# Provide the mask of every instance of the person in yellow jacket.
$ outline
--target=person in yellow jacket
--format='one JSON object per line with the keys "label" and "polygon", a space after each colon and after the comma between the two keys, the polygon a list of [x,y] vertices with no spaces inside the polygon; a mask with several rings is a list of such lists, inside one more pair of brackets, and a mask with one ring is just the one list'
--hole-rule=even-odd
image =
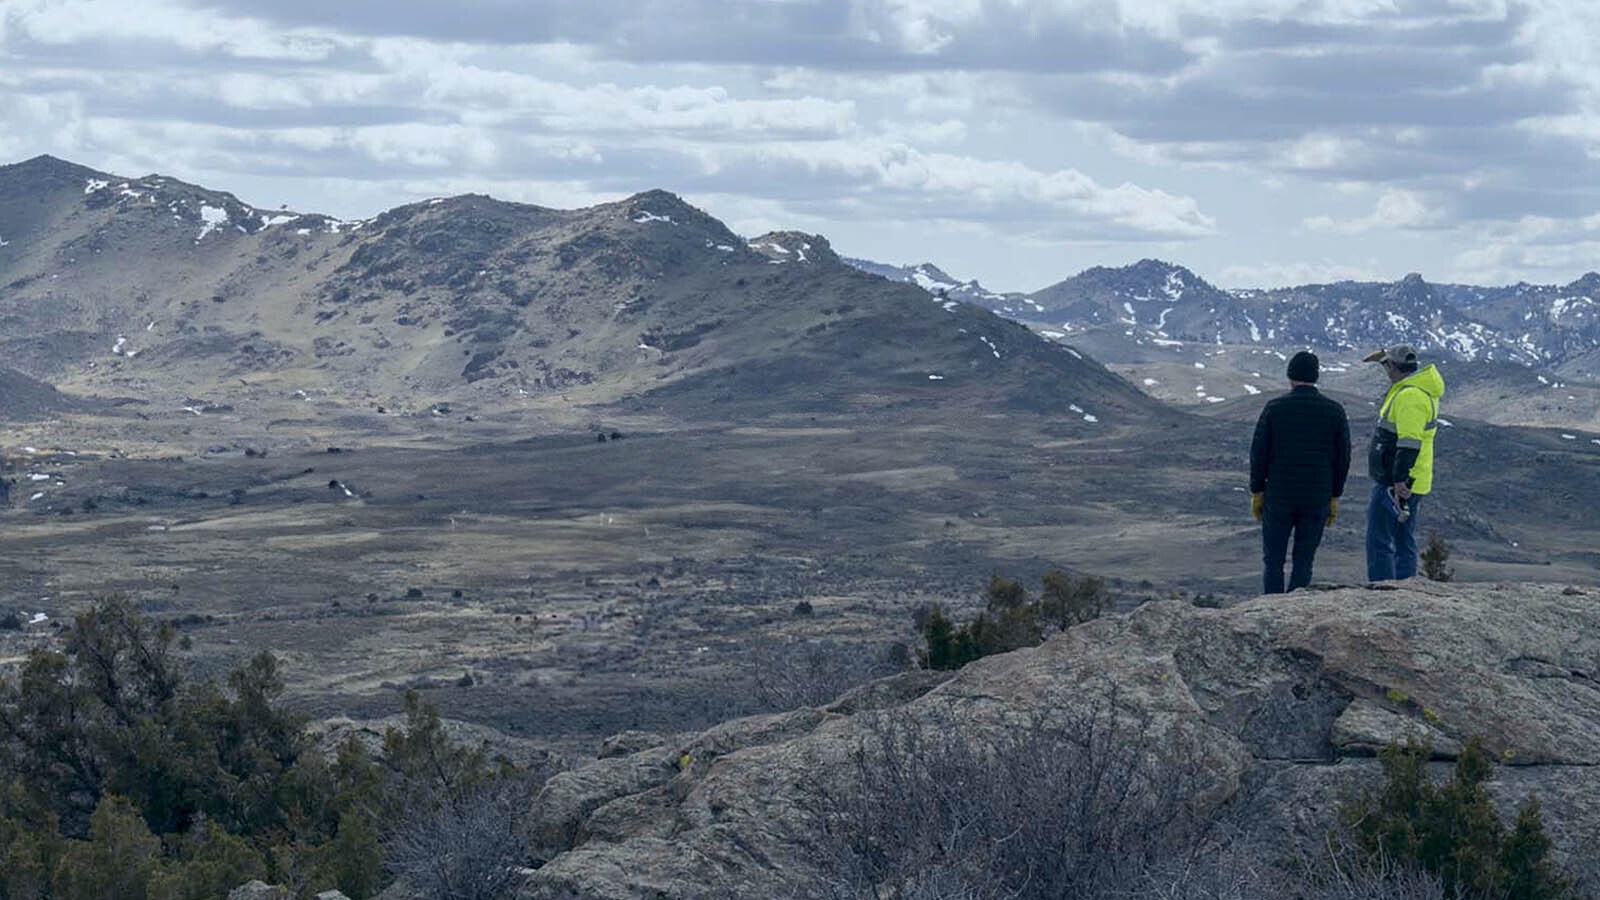
{"label": "person in yellow jacket", "polygon": [[1409,578],[1416,574],[1418,559],[1416,538],[1417,512],[1421,500],[1433,487],[1434,441],[1445,383],[1433,364],[1420,368],[1416,349],[1400,343],[1371,353],[1363,361],[1381,363],[1391,383],[1380,407],[1378,420],[1369,449],[1369,473],[1374,482],[1367,513],[1366,546],[1368,580],[1372,582]]}

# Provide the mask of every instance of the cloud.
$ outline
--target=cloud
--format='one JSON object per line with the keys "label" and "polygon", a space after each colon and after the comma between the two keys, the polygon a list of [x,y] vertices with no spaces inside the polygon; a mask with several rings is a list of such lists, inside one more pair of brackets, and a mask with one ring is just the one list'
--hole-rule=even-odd
{"label": "cloud", "polygon": [[[1522,276],[1533,275],[1529,280],[1562,283],[1572,280],[1575,273],[1600,270],[1600,212],[1580,218],[1564,219],[1536,216],[1528,216],[1514,222],[1492,224],[1477,229],[1476,239],[1456,256],[1454,262],[1468,276],[1485,282],[1519,280]],[[1508,278],[1506,273],[1519,273],[1519,278]]]}
{"label": "cloud", "polygon": [[1408,230],[1437,229],[1448,227],[1449,221],[1443,213],[1415,192],[1402,190],[1388,190],[1380,197],[1373,212],[1367,216],[1351,220],[1338,220],[1325,216],[1307,218],[1304,224],[1309,230],[1337,234],[1360,234],[1381,229]]}
{"label": "cloud", "polygon": [[[1462,270],[1544,274],[1564,248],[1589,248],[1594,236],[1576,225],[1600,209],[1600,7],[1571,0],[546,0],[465,0],[452,4],[294,0],[0,0],[0,152],[12,160],[45,151],[125,174],[157,171],[352,217],[456,186],[534,202],[583,205],[658,186],[723,205],[745,219],[863,236],[910,259],[925,228],[961,258],[978,259],[968,245],[993,241],[988,269],[1008,273],[1021,256],[1041,284],[1061,278],[1072,264],[1122,264],[1128,256],[1165,252],[1196,268],[1247,274]],[[1563,222],[1552,242],[1535,241],[1523,221]]]}
{"label": "cloud", "polygon": [[393,4],[383,0],[211,0],[210,10],[267,19],[289,26],[326,28],[351,35],[424,37],[435,40],[515,44],[560,43],[583,45],[604,58],[642,62],[682,62],[852,70],[914,71],[944,69],[1068,72],[1115,70],[1167,72],[1182,66],[1191,56],[1178,39],[1157,35],[1139,24],[1106,18],[1103,3],[1002,0],[577,0],[541,0],[534,15],[525,4],[503,0],[461,0],[453,4]]}
{"label": "cloud", "polygon": [[814,215],[862,214],[840,200],[868,196],[873,217],[887,218],[964,220],[984,223],[997,230],[1070,239],[1132,240],[1191,239],[1213,234],[1217,223],[1199,209],[1195,199],[1125,183],[1109,187],[1074,169],[1043,171],[1016,163],[921,151],[905,145],[867,142],[831,142],[819,144],[771,144],[756,148],[720,148],[706,155],[705,184],[782,185],[781,196]]}
{"label": "cloud", "polygon": [[[124,67],[132,62],[153,56],[172,58],[175,51],[191,56],[214,54],[237,59],[304,63],[331,59],[344,42],[330,33],[298,29],[283,30],[265,27],[264,20],[196,9],[170,0],[134,0],[130,2],[107,2],[103,0],[9,0],[0,11],[0,37],[12,57],[51,56],[53,48],[78,47],[70,59],[79,64]],[[108,57],[97,57],[80,52],[85,47],[116,48]]]}

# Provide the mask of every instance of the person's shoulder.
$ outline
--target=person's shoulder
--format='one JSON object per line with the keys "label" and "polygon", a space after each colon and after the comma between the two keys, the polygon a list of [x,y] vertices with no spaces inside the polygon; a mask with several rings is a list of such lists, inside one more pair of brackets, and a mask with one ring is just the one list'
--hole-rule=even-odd
{"label": "person's shoulder", "polygon": [[1274,411],[1293,401],[1293,393],[1283,393],[1268,399],[1262,408],[1262,416]]}

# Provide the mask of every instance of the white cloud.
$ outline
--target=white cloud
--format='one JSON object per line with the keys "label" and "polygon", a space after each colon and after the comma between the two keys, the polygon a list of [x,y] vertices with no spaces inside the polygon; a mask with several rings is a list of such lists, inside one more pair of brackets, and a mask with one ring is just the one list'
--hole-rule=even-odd
{"label": "white cloud", "polygon": [[1472,238],[1456,256],[1454,262],[1468,277],[1487,283],[1527,280],[1561,283],[1571,280],[1575,274],[1600,269],[1600,212],[1569,221],[1531,215],[1513,223],[1493,223],[1475,228]]}
{"label": "white cloud", "polygon": [[1372,214],[1355,219],[1339,220],[1326,216],[1317,216],[1306,219],[1304,224],[1311,231],[1341,234],[1358,234],[1382,230],[1427,229],[1444,227],[1447,223],[1441,211],[1431,205],[1418,193],[1405,190],[1387,190],[1380,196]]}
{"label": "white cloud", "polygon": [[1004,230],[1009,222],[1015,230],[1076,236],[1120,230],[1125,239],[1134,237],[1195,238],[1213,233],[1216,224],[1193,199],[1126,183],[1108,187],[1073,169],[1042,171],[1017,163],[922,151],[903,144],[834,141],[809,143],[773,143],[750,148],[720,147],[703,151],[706,164],[716,170],[755,166],[763,176],[779,183],[805,177],[847,185],[846,196],[869,190],[876,204],[928,217],[981,220]]}
{"label": "white cloud", "polygon": [[269,28],[260,20],[224,15],[164,0],[8,0],[4,13],[7,29],[0,34],[8,42],[22,37],[49,46],[74,46],[105,41],[171,43],[188,52],[218,52],[237,58],[310,62],[327,59],[342,42],[324,30]]}

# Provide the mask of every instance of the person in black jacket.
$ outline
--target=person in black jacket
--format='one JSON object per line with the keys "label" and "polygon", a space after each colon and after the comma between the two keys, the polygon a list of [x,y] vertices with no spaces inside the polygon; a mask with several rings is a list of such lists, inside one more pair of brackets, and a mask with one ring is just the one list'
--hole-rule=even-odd
{"label": "person in black jacket", "polygon": [[1291,591],[1310,584],[1314,557],[1325,527],[1333,524],[1349,470],[1351,447],[1348,418],[1341,404],[1321,394],[1315,386],[1320,373],[1317,355],[1303,350],[1291,358],[1286,369],[1291,391],[1268,402],[1258,418],[1251,446],[1250,461],[1251,510],[1255,519],[1263,523],[1263,593],[1285,592],[1283,568],[1291,536],[1293,543],[1291,574],[1286,588]]}

